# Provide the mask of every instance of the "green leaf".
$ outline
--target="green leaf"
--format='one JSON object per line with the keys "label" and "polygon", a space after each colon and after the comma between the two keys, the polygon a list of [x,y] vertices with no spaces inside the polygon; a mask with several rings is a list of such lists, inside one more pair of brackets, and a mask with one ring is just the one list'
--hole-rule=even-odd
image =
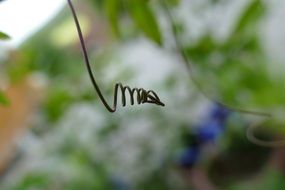
{"label": "green leaf", "polygon": [[11,37],[6,34],[0,31],[0,40],[6,40],[11,39],[9,38]]}
{"label": "green leaf", "polygon": [[107,14],[109,21],[109,22],[114,33],[118,36],[120,36],[120,31],[118,23],[121,5],[121,4],[120,0],[105,0],[105,5],[104,3],[105,9],[105,10]]}
{"label": "green leaf", "polygon": [[146,36],[155,42],[160,45],[162,44],[162,39],[159,27],[156,19],[152,11],[147,2],[148,1],[142,0],[129,0],[128,3],[128,10],[134,22],[137,26],[137,27],[143,31]]}
{"label": "green leaf", "polygon": [[73,96],[68,91],[58,87],[55,87],[55,89],[53,89],[49,92],[48,97],[46,100],[46,101],[43,106],[44,106],[45,114],[46,114],[49,121],[54,122],[58,120],[62,115],[66,109],[74,100]]}
{"label": "green leaf", "polygon": [[244,11],[239,20],[234,31],[234,34],[241,32],[250,26],[254,26],[257,20],[264,14],[265,10],[265,6],[262,2],[261,0],[252,0]]}
{"label": "green leaf", "polygon": [[103,4],[104,0],[93,0],[91,1],[94,6],[101,9]]}
{"label": "green leaf", "polygon": [[5,105],[6,106],[10,104],[10,102],[7,97],[6,97],[2,91],[0,91],[0,105]]}
{"label": "green leaf", "polygon": [[169,5],[173,6],[177,6],[180,2],[180,0],[166,0]]}

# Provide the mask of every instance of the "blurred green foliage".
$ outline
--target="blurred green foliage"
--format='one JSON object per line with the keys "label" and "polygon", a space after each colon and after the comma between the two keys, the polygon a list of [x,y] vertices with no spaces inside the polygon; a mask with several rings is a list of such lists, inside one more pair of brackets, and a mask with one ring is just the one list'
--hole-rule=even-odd
{"label": "blurred green foliage", "polygon": [[3,92],[0,90],[0,105],[9,105],[9,101]]}
{"label": "blurred green foliage", "polygon": [[[185,51],[197,72],[195,76],[205,91],[214,93],[208,93],[223,101],[246,108],[250,105],[272,105],[285,103],[283,96],[285,88],[280,88],[281,84],[270,81],[265,65],[268,60],[264,53],[258,33],[259,22],[266,13],[266,7],[262,0],[251,0],[236,22],[229,36],[224,41],[217,41],[209,31],[195,43],[189,44],[182,43],[182,51]],[[145,115],[149,116],[157,126],[157,138],[163,138],[169,125],[177,126],[186,125],[175,130],[182,130],[172,134],[177,141],[167,148],[169,152],[161,162],[160,167],[156,167],[137,181],[131,182],[131,188],[112,182],[112,173],[107,170],[109,165],[114,165],[112,159],[120,154],[113,150],[106,160],[94,158],[93,151],[101,145],[112,141],[114,134],[121,136],[120,130],[125,130],[120,117],[107,115],[108,120],[102,129],[95,134],[88,132],[95,139],[86,146],[79,140],[68,133],[65,137],[60,136],[62,142],[56,145],[46,156],[55,158],[57,164],[54,168],[46,169],[40,168],[30,172],[11,185],[13,190],[44,189],[68,189],[72,190],[83,189],[87,190],[106,189],[126,190],[130,189],[143,190],[187,189],[191,187],[178,184],[170,184],[169,179],[176,175],[180,171],[173,162],[172,157],[177,147],[181,146],[181,138],[189,129],[189,123],[185,124],[177,118],[175,122],[162,112],[149,110]],[[68,18],[66,12],[61,14],[50,24],[20,47],[15,56],[6,62],[7,68],[7,73],[12,81],[17,82],[30,73],[39,71],[45,75],[49,81],[45,99],[40,109],[43,116],[52,135],[56,135],[60,130],[49,126],[56,126],[72,105],[81,102],[99,104],[94,95],[92,86],[86,83],[86,73],[84,69],[82,57],[78,50],[78,42],[72,43],[64,47],[56,46],[49,36],[59,23]],[[244,176],[248,177],[262,170],[262,166],[266,163],[269,151],[251,144],[246,140],[244,132],[246,127],[240,125],[237,131],[228,129],[221,141],[224,149],[211,160],[207,160],[204,169],[214,183],[218,184],[221,189],[251,189],[252,184],[247,186],[243,184]],[[135,34],[142,33],[149,39],[163,48],[164,41],[162,37],[164,33],[159,24],[160,2],[152,0],[92,0],[91,2],[107,16],[109,25],[116,36],[122,39],[126,30],[133,30],[125,26],[124,20],[130,21],[136,26]],[[264,182],[267,189],[281,189],[285,186],[281,181],[285,177],[278,173],[268,173],[269,177],[264,177]],[[139,147],[143,150],[141,155],[140,164],[143,169],[151,151],[150,145],[141,143]],[[91,54],[91,59],[96,61],[96,72],[100,73],[101,69],[108,66],[103,57]],[[179,0],[167,0],[170,10],[174,10],[180,2]],[[174,25],[179,27],[179,35],[186,31],[178,19]],[[137,118],[140,113],[134,111],[125,113],[131,118]],[[8,101],[0,90],[0,104],[7,104]],[[250,97],[246,99],[238,99],[238,95],[249,93]],[[239,125],[241,119],[233,121],[231,125]],[[0,33],[0,37],[7,38],[5,34]],[[223,1],[212,0],[213,3],[219,3]],[[81,136],[76,131],[74,135]],[[142,168],[132,168],[137,171]],[[78,128],[83,126],[78,123]]]}
{"label": "blurred green foliage", "polygon": [[5,40],[10,39],[9,35],[6,34],[0,31],[0,40]]}
{"label": "blurred green foliage", "polygon": [[[0,89],[0,105],[8,105],[9,103],[9,101],[2,91]],[[0,40],[7,40],[11,38],[6,34],[0,31]]]}
{"label": "blurred green foliage", "polygon": [[[285,102],[283,96],[278,96],[280,94],[280,90],[283,92],[284,88],[280,89],[280,84],[270,79],[266,66],[267,62],[269,61],[264,52],[261,42],[259,31],[260,21],[266,13],[266,9],[264,3],[259,0],[252,0],[247,6],[235,24],[231,33],[226,40],[220,41],[215,40],[211,35],[211,33],[208,33],[204,36],[195,44],[191,44],[186,47],[186,51],[194,66],[195,76],[200,82],[202,87],[208,94],[212,94],[212,98],[228,104],[240,107],[247,108],[277,105]],[[272,95],[276,96],[273,100]]]}
{"label": "blurred green foliage", "polygon": [[144,34],[157,43],[159,44],[163,43],[161,41],[161,34],[159,30],[159,26],[158,25],[155,17],[152,12],[147,3],[147,1],[143,0],[140,0],[136,1],[129,1],[128,5],[127,6],[130,14],[133,20],[136,24],[144,33]]}
{"label": "blurred green foliage", "polygon": [[[122,36],[121,31],[122,26],[121,26],[120,22],[125,15],[129,16],[135,24],[138,29],[142,32],[150,39],[159,45],[162,45],[162,34],[154,11],[151,6],[151,1],[141,0],[134,1],[132,0],[107,0],[102,3],[101,1],[95,1],[99,6],[103,4],[104,8],[110,24],[116,36]],[[179,2],[179,0],[167,0],[166,2],[172,5],[177,5]]]}

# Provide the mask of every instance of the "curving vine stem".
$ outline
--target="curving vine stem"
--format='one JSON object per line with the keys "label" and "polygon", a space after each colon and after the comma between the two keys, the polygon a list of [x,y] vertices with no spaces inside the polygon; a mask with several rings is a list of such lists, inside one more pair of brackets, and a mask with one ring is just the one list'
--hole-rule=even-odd
{"label": "curving vine stem", "polygon": [[128,86],[124,86],[120,83],[117,83],[114,88],[114,94],[113,105],[112,107],[108,104],[101,91],[97,83],[92,71],[87,51],[79,21],[76,12],[72,3],[71,0],[67,0],[75,23],[83,53],[84,58],[86,67],[90,78],[95,90],[97,93],[101,101],[105,107],[109,112],[115,112],[117,108],[118,91],[121,90],[122,100],[122,105],[125,106],[126,104],[126,90],[129,92],[131,105],[133,105],[135,97],[134,96],[136,92],[136,95],[137,103],[140,104],[148,103],[157,105],[161,106],[165,106],[165,104],[160,101],[160,99],[156,93],[152,90],[146,90],[142,88],[131,88]]}

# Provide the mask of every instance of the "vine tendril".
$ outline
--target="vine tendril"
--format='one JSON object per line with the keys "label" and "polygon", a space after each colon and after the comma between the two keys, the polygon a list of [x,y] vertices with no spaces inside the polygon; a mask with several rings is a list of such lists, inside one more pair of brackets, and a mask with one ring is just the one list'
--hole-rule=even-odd
{"label": "vine tendril", "polygon": [[[167,4],[166,0],[161,0],[165,13],[169,21],[170,21],[172,33],[177,51],[181,57],[182,61],[186,67],[190,78],[194,85],[202,95],[211,101],[217,104],[226,108],[231,111],[258,116],[267,118],[262,122],[249,126],[246,133],[247,137],[251,142],[261,146],[272,147],[281,146],[285,146],[285,140],[275,141],[268,141],[257,138],[254,134],[254,129],[255,129],[268,121],[273,118],[270,113],[248,110],[235,107],[213,98],[206,93],[199,82],[194,76],[193,72],[192,65],[180,41],[178,32],[175,26],[175,21],[169,8]],[[102,103],[109,112],[115,112],[117,108],[118,91],[120,90],[122,95],[122,106],[126,106],[126,90],[129,92],[131,105],[134,105],[135,93],[137,94],[136,98],[138,104],[142,104],[147,103],[153,104],[161,106],[165,106],[165,104],[161,102],[157,94],[152,90],[146,90],[142,88],[130,88],[129,86],[125,86],[120,83],[116,83],[114,88],[114,92],[113,107],[108,104],[101,91],[99,87],[93,74],[88,55],[87,50],[78,18],[75,10],[71,0],[67,0],[75,23],[82,50],[85,63],[89,76],[93,86],[99,97]]]}
{"label": "vine tendril", "polygon": [[126,90],[129,92],[131,105],[135,104],[134,103],[134,96],[136,91],[137,97],[137,103],[140,104],[148,103],[157,105],[161,106],[165,106],[165,104],[160,101],[160,99],[156,93],[152,90],[148,90],[148,91],[142,88],[131,88],[128,86],[124,86],[120,83],[115,84],[114,92],[113,107],[112,107],[108,104],[101,91],[99,87],[93,74],[88,55],[87,50],[83,36],[79,21],[76,12],[72,3],[71,0],[67,0],[75,23],[82,50],[85,63],[87,70],[93,86],[105,108],[110,112],[115,112],[117,108],[118,91],[120,88],[122,95],[122,105],[125,106],[126,104]]}

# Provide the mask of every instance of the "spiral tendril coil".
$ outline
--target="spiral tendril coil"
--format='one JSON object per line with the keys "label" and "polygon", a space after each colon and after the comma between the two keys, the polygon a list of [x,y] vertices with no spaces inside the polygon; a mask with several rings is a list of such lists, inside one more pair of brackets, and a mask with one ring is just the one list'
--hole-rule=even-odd
{"label": "spiral tendril coil", "polygon": [[126,89],[129,93],[131,106],[132,105],[134,105],[135,95],[135,91],[137,95],[136,97],[138,105],[139,104],[149,103],[161,106],[165,106],[165,104],[161,102],[161,101],[157,94],[152,90],[146,90],[142,88],[130,88],[129,86],[125,86],[120,83],[115,84],[114,93],[113,107],[112,107],[108,104],[101,91],[96,81],[92,71],[86,47],[77,15],[72,3],[71,0],[67,0],[75,23],[83,53],[84,58],[86,67],[90,78],[93,85],[101,101],[106,108],[109,112],[115,112],[117,108],[118,91],[121,90],[122,101],[122,105],[126,107]]}

